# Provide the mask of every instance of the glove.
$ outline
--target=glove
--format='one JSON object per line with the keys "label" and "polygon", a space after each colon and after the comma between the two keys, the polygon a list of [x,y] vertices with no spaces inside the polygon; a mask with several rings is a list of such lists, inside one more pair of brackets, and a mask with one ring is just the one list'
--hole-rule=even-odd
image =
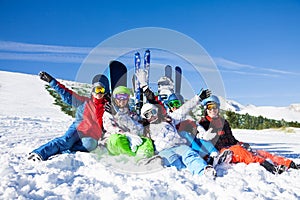
{"label": "glove", "polygon": [[198,97],[199,95],[200,101],[201,101],[211,96],[211,91],[208,89],[205,90],[201,89],[201,92],[200,90]]}
{"label": "glove", "polygon": [[140,69],[135,73],[135,77],[136,76],[138,81],[139,81],[141,89],[142,88],[144,87],[147,86],[147,83],[146,79],[147,81],[148,72],[146,70]]}
{"label": "glove", "polygon": [[252,149],[249,143],[242,143],[241,146],[245,149],[250,152],[252,152]]}
{"label": "glove", "polygon": [[39,73],[40,79],[45,81],[49,83],[53,80],[53,77],[46,72],[42,71],[40,72]]}
{"label": "glove", "polygon": [[115,115],[116,113],[115,109],[113,108],[110,102],[106,102],[108,103],[105,103],[104,107],[105,111],[111,114],[111,115]]}
{"label": "glove", "polygon": [[128,140],[129,140],[131,149],[134,153],[137,149],[137,147],[141,145],[143,141],[139,136],[133,134],[127,133],[124,134],[126,135]]}
{"label": "glove", "polygon": [[204,127],[198,126],[197,129],[198,133],[196,137],[199,139],[202,139],[208,141],[212,140],[212,139],[218,134],[211,131],[214,129],[210,128],[206,131],[202,128]]}

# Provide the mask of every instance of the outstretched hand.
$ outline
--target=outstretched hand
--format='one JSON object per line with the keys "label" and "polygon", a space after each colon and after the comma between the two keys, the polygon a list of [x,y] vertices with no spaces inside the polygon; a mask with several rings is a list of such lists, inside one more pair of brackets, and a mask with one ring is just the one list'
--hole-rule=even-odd
{"label": "outstretched hand", "polygon": [[202,88],[199,94],[200,99],[201,101],[211,96],[211,91],[208,89],[204,90]]}
{"label": "outstretched hand", "polygon": [[138,69],[136,73],[135,72],[135,77],[136,75],[138,82],[139,80],[140,86],[142,88],[147,85],[147,79],[148,73],[147,71],[142,69]]}
{"label": "outstretched hand", "polygon": [[40,72],[39,73],[40,79],[45,81],[49,83],[51,82],[52,79],[53,81],[53,77],[46,72],[42,71]]}

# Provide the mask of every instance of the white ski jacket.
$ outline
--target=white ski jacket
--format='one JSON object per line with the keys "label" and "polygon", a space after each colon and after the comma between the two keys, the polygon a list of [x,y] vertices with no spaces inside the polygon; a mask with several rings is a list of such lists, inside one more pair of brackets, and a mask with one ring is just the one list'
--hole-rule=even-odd
{"label": "white ski jacket", "polygon": [[122,133],[128,132],[132,134],[140,136],[143,135],[143,131],[144,129],[142,125],[132,118],[131,119],[130,113],[128,108],[123,108],[125,109],[119,109],[116,115],[113,115],[108,112],[105,111],[103,115],[103,126],[106,131],[103,138],[103,142],[105,143],[108,138],[111,134]]}
{"label": "white ski jacket", "polygon": [[190,100],[186,102],[178,109],[170,114],[171,119],[173,120],[169,123],[167,122],[163,122],[156,124],[150,124],[150,134],[151,138],[154,142],[155,147],[157,152],[159,152],[162,150],[170,148],[181,144],[185,144],[187,143],[186,139],[182,138],[178,133],[177,128],[176,130],[176,125],[185,120],[186,114],[193,108],[198,104],[200,99],[198,95],[197,95]]}

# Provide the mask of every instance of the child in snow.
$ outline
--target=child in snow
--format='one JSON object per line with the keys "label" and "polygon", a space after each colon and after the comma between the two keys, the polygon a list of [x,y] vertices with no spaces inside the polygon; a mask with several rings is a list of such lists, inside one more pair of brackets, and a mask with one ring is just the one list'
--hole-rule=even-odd
{"label": "child in snow", "polygon": [[34,150],[30,153],[28,159],[35,161],[42,161],[46,160],[51,156],[65,152],[74,152],[76,151],[89,152],[95,149],[98,144],[98,140],[103,136],[103,126],[102,117],[105,110],[104,106],[109,100],[109,80],[104,76],[99,74],[94,77],[92,81],[93,89],[92,87],[91,97],[80,96],[67,88],[46,72],[40,72],[39,75],[41,79],[49,83],[52,88],[59,93],[64,102],[77,108],[75,120],[63,136],[54,139]]}
{"label": "child in snow", "polygon": [[[211,141],[219,151],[230,150],[232,153],[232,162],[234,163],[243,162],[247,164],[257,162],[261,164],[264,168],[272,173],[282,173],[286,168],[290,168],[299,169],[299,165],[297,166],[292,160],[279,156],[274,155],[262,150],[257,150],[253,151],[248,143],[239,142],[233,135],[228,121],[221,117],[219,113],[220,102],[217,96],[213,95],[203,101],[205,116],[201,119],[199,123],[207,132],[199,132],[197,136],[198,138],[202,138]],[[271,159],[272,163],[266,161]]]}
{"label": "child in snow", "polygon": [[216,175],[216,173],[212,166],[208,165],[198,153],[188,146],[186,139],[180,136],[176,128],[176,124],[180,123],[188,111],[197,104],[201,100],[206,98],[210,95],[210,91],[206,90],[202,90],[199,96],[197,95],[189,101],[184,104],[181,108],[172,113],[172,116],[166,117],[160,117],[163,115],[159,112],[158,107],[153,104],[148,103],[144,104],[141,110],[141,116],[150,124],[145,127],[154,143],[156,153],[163,158],[164,164],[167,166],[175,166],[179,169],[186,167],[192,174],[196,174],[200,175],[204,174]]}
{"label": "child in snow", "polygon": [[[181,137],[183,137],[187,140],[187,144],[194,150],[199,153],[201,157],[207,159],[210,165],[215,165],[219,161],[223,160],[226,152],[222,155],[218,155],[218,150],[213,146],[211,142],[203,140],[198,139],[198,144],[194,140],[194,136],[197,131],[197,125],[193,119],[187,117],[188,112],[196,105],[190,103],[189,102],[190,106],[186,105],[185,107],[188,107],[184,115],[179,117],[181,118],[180,123],[176,124],[176,128]],[[136,72],[136,76],[138,79],[145,95],[149,103],[156,105],[158,109],[158,118],[163,119],[168,114],[172,117],[174,111],[175,111],[181,107],[183,99],[181,95],[177,95],[174,93],[170,93],[170,95],[164,98],[164,103],[160,100],[158,96],[155,96],[153,92],[149,88],[146,81],[147,73],[145,70],[141,69]],[[185,167],[184,165],[177,165],[176,167],[179,169]],[[200,128],[204,129],[200,125],[199,129]],[[211,94],[209,92],[208,96]]]}
{"label": "child in snow", "polygon": [[142,137],[144,129],[142,125],[137,121],[138,117],[136,114],[131,112],[128,105],[130,94],[130,89],[124,86],[119,86],[113,90],[112,103],[109,110],[104,113],[103,118],[103,125],[106,132],[103,142],[106,143],[106,147],[111,155],[117,155],[124,154],[130,156],[135,156],[137,161],[144,158],[148,158],[154,155],[154,148],[152,142],[152,140],[146,137]]}

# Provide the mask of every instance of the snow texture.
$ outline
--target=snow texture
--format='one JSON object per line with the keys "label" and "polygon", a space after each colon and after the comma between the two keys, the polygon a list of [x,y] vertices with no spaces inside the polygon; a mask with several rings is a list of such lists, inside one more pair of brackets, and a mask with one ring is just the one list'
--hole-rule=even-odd
{"label": "snow texture", "polygon": [[[0,199],[115,199],[162,199],[166,200],[173,199],[292,199],[300,199],[300,185],[299,181],[300,171],[291,169],[280,175],[274,175],[268,172],[258,164],[246,165],[242,163],[231,165],[222,165],[217,168],[218,177],[214,180],[209,177],[192,175],[186,170],[178,171],[174,168],[163,168],[153,165],[145,169],[137,166],[128,168],[129,159],[118,157],[110,157],[99,152],[89,153],[64,154],[53,157],[47,161],[36,163],[27,160],[28,153],[57,136],[62,136],[72,122],[72,118],[62,113],[58,107],[53,104],[54,100],[44,88],[45,83],[36,76],[0,71],[0,99],[1,103],[0,116],[0,149],[1,153],[0,162]],[[300,163],[300,129],[291,128],[282,130],[233,130],[235,136],[239,140],[250,143],[253,148],[261,148],[293,159],[296,163]],[[284,113],[280,111],[282,115],[289,117],[289,112]],[[119,163],[118,167],[115,163]]]}

